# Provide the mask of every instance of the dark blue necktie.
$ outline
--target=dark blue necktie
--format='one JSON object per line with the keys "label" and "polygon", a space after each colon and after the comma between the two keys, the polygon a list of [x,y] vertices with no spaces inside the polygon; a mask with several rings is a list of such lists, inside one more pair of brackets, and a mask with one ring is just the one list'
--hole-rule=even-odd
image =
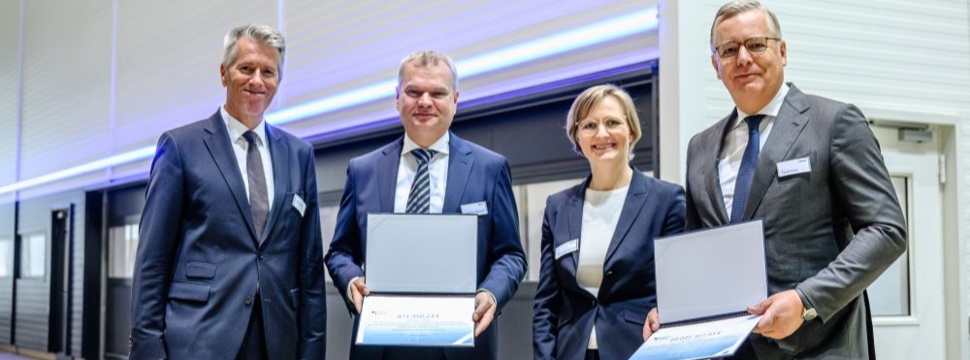
{"label": "dark blue necktie", "polygon": [[430,207],[430,188],[429,165],[430,159],[435,155],[436,151],[418,148],[411,151],[417,162],[418,166],[412,186],[410,190],[406,206],[406,213],[429,213]]}
{"label": "dark blue necktie", "polygon": [[734,189],[734,193],[730,221],[732,223],[737,223],[741,221],[748,197],[760,150],[760,137],[759,126],[765,115],[753,115],[745,118],[748,128],[748,142],[743,154]]}

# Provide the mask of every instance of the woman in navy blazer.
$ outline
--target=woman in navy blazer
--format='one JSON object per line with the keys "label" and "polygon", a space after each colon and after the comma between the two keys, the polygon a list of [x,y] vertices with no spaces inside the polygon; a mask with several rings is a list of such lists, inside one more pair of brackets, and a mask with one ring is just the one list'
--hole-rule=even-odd
{"label": "woman in navy blazer", "polygon": [[684,228],[685,197],[683,187],[645,176],[629,165],[631,150],[641,135],[639,120],[632,99],[624,90],[612,85],[600,85],[585,90],[574,102],[567,117],[566,130],[575,150],[590,162],[591,175],[581,184],[552,195],[547,199],[542,229],[540,278],[534,305],[533,334],[534,355],[536,359],[628,359],[642,343],[642,328],[648,312],[656,303],[653,239],[657,237],[682,232]]}

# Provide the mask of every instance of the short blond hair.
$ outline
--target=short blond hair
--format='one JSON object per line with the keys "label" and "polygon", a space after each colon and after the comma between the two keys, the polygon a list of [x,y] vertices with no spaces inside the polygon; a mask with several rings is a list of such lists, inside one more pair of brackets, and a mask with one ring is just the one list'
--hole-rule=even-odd
{"label": "short blond hair", "polygon": [[624,89],[612,84],[604,84],[591,87],[583,91],[574,101],[568,113],[565,128],[569,139],[573,146],[573,151],[582,155],[582,151],[580,147],[576,136],[579,122],[587,118],[594,107],[608,96],[612,96],[620,102],[624,109],[624,113],[626,121],[631,133],[631,140],[630,147],[631,151],[636,143],[641,137],[642,133],[638,115],[633,101],[630,95]]}

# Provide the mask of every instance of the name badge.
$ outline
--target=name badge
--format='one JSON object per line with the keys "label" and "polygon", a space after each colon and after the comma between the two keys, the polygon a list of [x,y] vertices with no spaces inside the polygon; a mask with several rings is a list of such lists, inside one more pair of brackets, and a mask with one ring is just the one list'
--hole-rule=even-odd
{"label": "name badge", "polygon": [[560,245],[555,248],[555,259],[558,260],[563,256],[570,253],[577,251],[578,249],[579,239],[574,239]]}
{"label": "name badge", "polygon": [[805,158],[800,158],[781,162],[777,164],[777,172],[779,178],[798,174],[807,173],[811,171],[810,161],[808,157],[803,157]]}
{"label": "name badge", "polygon": [[479,215],[479,216],[488,214],[487,206],[485,201],[480,202],[465,204],[461,205],[461,214],[470,214]]}
{"label": "name badge", "polygon": [[293,197],[292,205],[299,213],[301,217],[303,217],[306,209],[306,204],[302,198],[297,194],[294,194],[294,199]]}

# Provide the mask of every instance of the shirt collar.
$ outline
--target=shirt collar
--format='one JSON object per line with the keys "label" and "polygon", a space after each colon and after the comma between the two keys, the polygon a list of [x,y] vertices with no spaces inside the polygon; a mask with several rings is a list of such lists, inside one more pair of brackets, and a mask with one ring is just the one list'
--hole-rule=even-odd
{"label": "shirt collar", "polygon": [[[226,110],[224,105],[219,109],[223,119],[226,124],[230,139],[234,143],[241,138],[243,134],[250,129],[240,121],[232,116]],[[266,133],[263,119],[252,131],[256,133],[258,141],[265,145]]]}
{"label": "shirt collar", "polygon": [[[768,104],[755,114],[759,114],[769,116],[773,118],[777,116],[780,111],[786,97],[789,92],[790,88],[789,84],[783,83],[780,89]],[[739,109],[736,109],[738,115],[733,127],[732,128],[739,126],[745,118],[751,115],[745,113]]]}
{"label": "shirt collar", "polygon": [[[449,152],[450,135],[450,131],[446,131],[440,138],[429,147],[427,149],[436,151],[437,153],[448,154]],[[405,133],[403,145],[402,150],[402,156],[409,153],[413,150],[417,148],[421,148]]]}

